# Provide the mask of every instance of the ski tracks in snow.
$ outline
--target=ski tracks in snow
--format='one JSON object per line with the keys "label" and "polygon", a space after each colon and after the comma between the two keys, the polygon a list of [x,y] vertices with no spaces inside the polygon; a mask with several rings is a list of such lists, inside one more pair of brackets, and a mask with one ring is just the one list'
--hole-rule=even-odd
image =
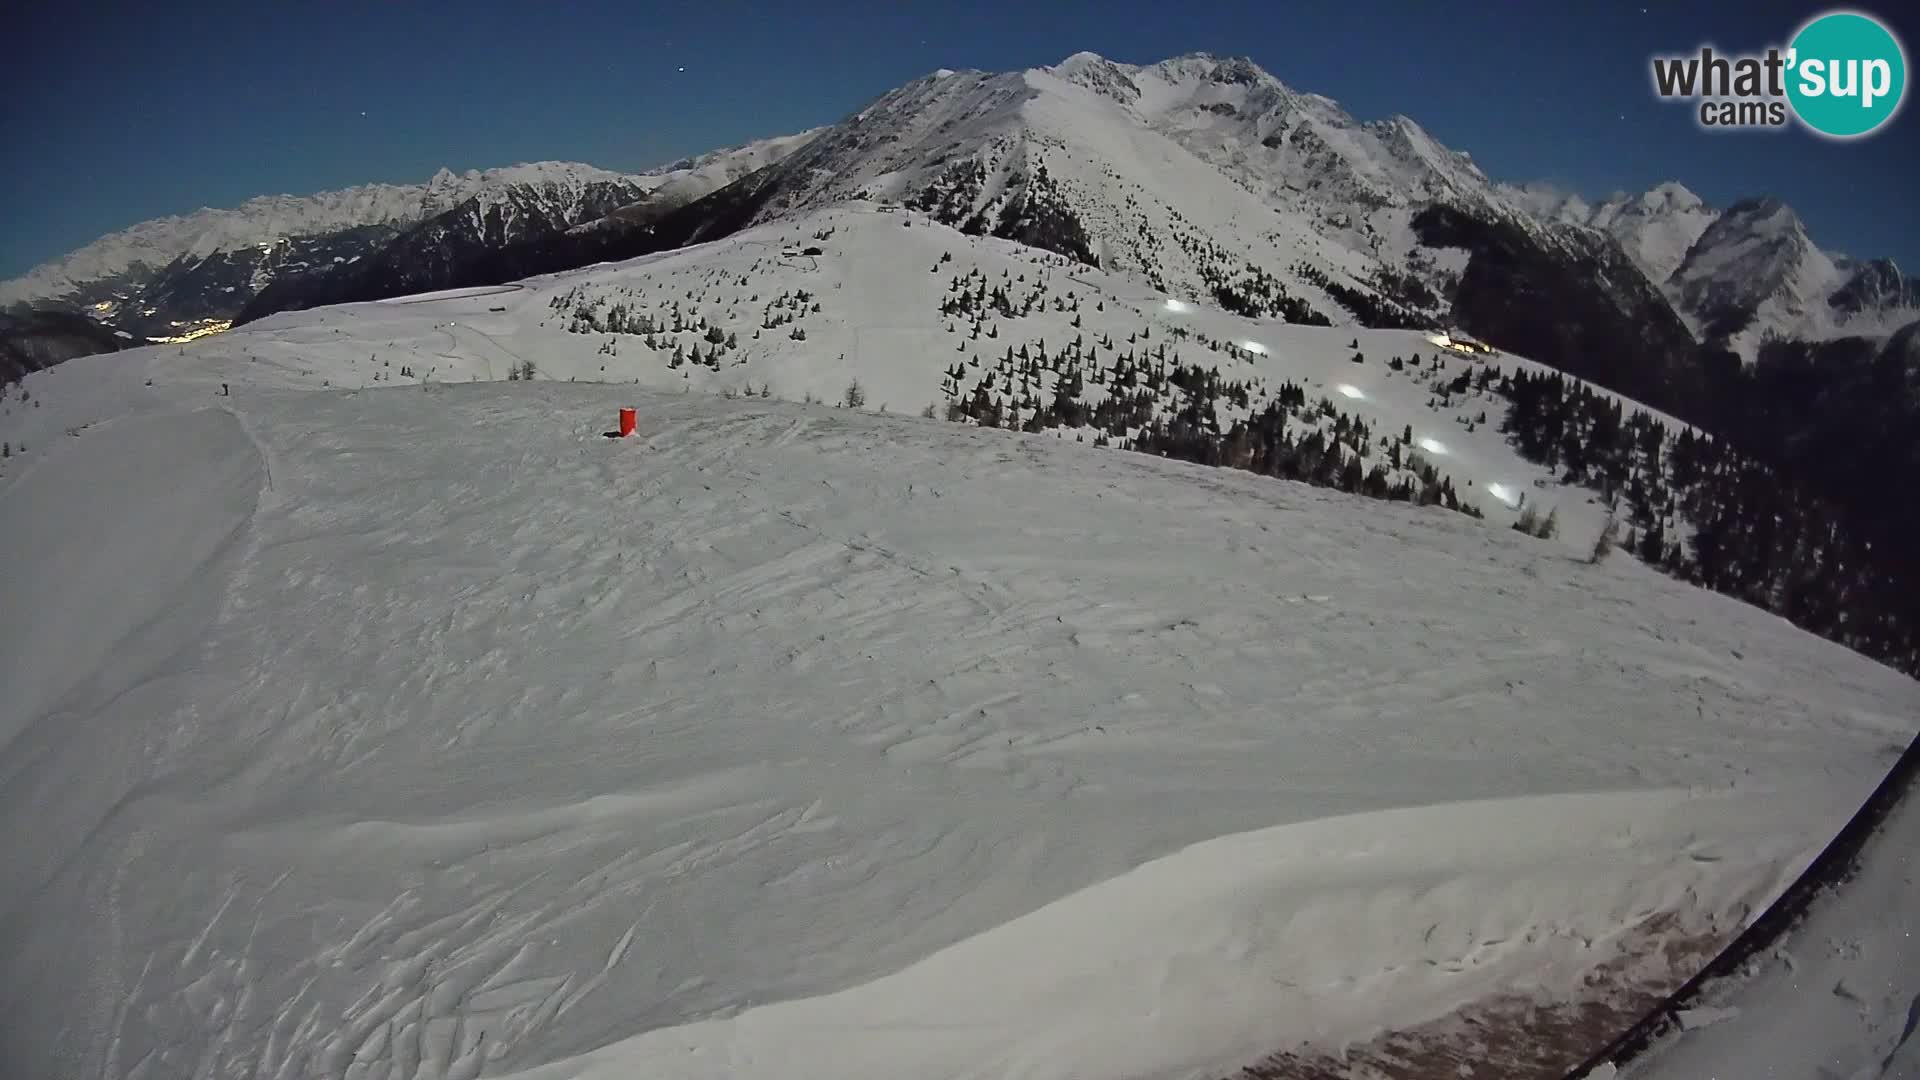
{"label": "ski tracks in snow", "polygon": [[[597,971],[554,970],[543,961],[541,944],[576,906],[588,902],[605,879],[586,878],[560,897],[526,912],[511,912],[514,890],[498,890],[447,914],[421,922],[422,899],[418,891],[403,892],[339,943],[289,967],[267,967],[253,952],[267,896],[257,898],[250,931],[238,952],[204,951],[205,935],[175,961],[162,952],[149,956],[131,992],[114,1039],[116,1047],[128,1037],[130,1020],[143,1025],[147,1051],[120,1073],[112,1056],[104,1076],[169,1077],[329,1078],[431,1080],[477,1077],[484,1065],[501,1060],[600,988],[631,950],[634,928],[619,936]],[[348,994],[356,981],[363,989],[342,1009],[314,993],[323,984]]]}

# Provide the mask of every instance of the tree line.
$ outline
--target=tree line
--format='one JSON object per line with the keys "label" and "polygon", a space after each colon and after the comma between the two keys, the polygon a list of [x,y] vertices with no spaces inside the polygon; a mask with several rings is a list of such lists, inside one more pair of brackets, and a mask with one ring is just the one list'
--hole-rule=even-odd
{"label": "tree line", "polygon": [[[1463,500],[1453,483],[1416,449],[1410,425],[1397,433],[1382,433],[1323,398],[1310,402],[1304,389],[1289,380],[1255,405],[1254,388],[1217,370],[1170,359],[1164,342],[1154,351],[1117,353],[1106,365],[1097,362],[1097,351],[1077,340],[1058,353],[1013,346],[967,393],[962,385],[979,358],[950,367],[943,382],[950,419],[1035,433],[1058,429],[1093,430],[1094,444],[1302,482],[1384,500],[1438,506],[1475,517],[1483,516],[1472,500]],[[1248,415],[1222,424],[1221,413],[1243,411]],[[1088,384],[1101,386],[1106,392],[1089,401]]]}
{"label": "tree line", "polygon": [[1685,426],[1678,433],[1644,410],[1627,414],[1618,399],[1558,373],[1503,375],[1497,386],[1510,405],[1502,428],[1521,455],[1560,474],[1562,481],[1585,486],[1621,509],[1630,531],[1623,544],[1643,561],[1683,579],[1781,615],[1796,625],[1909,673],[1920,674],[1920,589],[1903,562],[1910,554],[1888,549],[1832,500],[1722,439],[1709,437]]}

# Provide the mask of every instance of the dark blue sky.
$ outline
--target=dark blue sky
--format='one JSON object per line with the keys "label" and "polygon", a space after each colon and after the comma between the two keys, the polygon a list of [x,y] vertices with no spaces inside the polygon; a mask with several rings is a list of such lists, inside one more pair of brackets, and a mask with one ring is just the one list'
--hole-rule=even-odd
{"label": "dark blue sky", "polygon": [[[1291,86],[1332,96],[1363,120],[1405,112],[1499,179],[1550,179],[1592,195],[1678,178],[1718,205],[1753,192],[1780,195],[1799,210],[1819,243],[1860,255],[1891,255],[1920,272],[1920,109],[1908,105],[1890,128],[1863,142],[1829,143],[1793,131],[1718,135],[1698,131],[1686,106],[1657,103],[1649,87],[1647,57],[1712,45],[1736,51],[1777,43],[1824,5],[1745,0],[1692,4],[1647,2],[1459,5],[1357,1],[1294,3],[1065,2],[952,4],[508,3],[89,4],[11,4],[0,25],[10,48],[0,82],[7,162],[0,179],[10,221],[0,236],[0,277],[8,277],[108,232],[154,216],[234,204],[257,193],[303,193],[373,181],[420,182],[443,164],[458,170],[540,159],[580,160],[611,168],[643,168],[684,154],[836,120],[887,89],[939,67],[999,70],[1053,63],[1082,48],[1136,63],[1198,50],[1250,56]],[[1920,45],[1920,21],[1890,3],[1864,9],[1891,20],[1912,54]]]}

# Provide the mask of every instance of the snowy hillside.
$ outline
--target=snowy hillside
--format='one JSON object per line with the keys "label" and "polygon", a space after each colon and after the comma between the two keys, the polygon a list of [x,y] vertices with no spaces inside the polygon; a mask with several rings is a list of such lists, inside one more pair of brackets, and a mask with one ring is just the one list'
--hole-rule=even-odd
{"label": "snowy hillside", "polygon": [[[1011,241],[968,235],[916,211],[857,203],[764,225],[716,243],[494,289],[474,290],[445,321],[430,297],[278,315],[195,348],[204,368],[247,360],[293,369],[300,386],[377,386],[406,368],[415,380],[501,379],[524,360],[535,360],[540,378],[631,381],[664,389],[838,402],[856,380],[870,408],[941,414],[984,395],[1025,420],[1056,401],[1064,381],[1077,381],[1086,406],[1144,393],[1154,404],[1103,425],[1090,419],[1057,432],[1080,441],[1125,438],[1149,418],[1177,413],[1188,397],[1175,385],[1136,386],[1125,370],[1208,366],[1246,389],[1218,418],[1226,423],[1283,397],[1300,403],[1291,424],[1301,432],[1322,429],[1332,440],[1338,415],[1365,423],[1373,434],[1361,464],[1411,476],[1417,459],[1433,466],[1465,503],[1505,524],[1525,498],[1562,511],[1572,545],[1588,543],[1602,514],[1589,493],[1561,485],[1517,457],[1496,426],[1500,404],[1478,377],[1499,372],[1407,331],[1320,328],[1244,317],[1143,287],[1129,275],[1103,272]],[[373,358],[360,355],[367,340],[381,340]],[[1509,369],[1542,370],[1517,359]]]}
{"label": "snowy hillside", "polygon": [[[1677,583],[1626,558],[1584,563],[1599,511],[1519,459],[1485,420],[1475,367],[1531,368],[1511,356],[1469,361],[1412,332],[1318,328],[1242,317],[915,212],[854,205],[759,227],[707,246],[502,287],[280,315],[215,338],[83,359],[34,375],[0,407],[0,605],[21,615],[0,628],[0,804],[16,828],[0,849],[0,997],[5,1075],[431,1077],[1217,1077],[1274,1053],[1305,1063],[1397,1033],[1457,1044],[1469,1022],[1569,1041],[1556,1008],[1618,1018],[1675,981],[1786,882],[1870,789],[1920,717],[1920,686],[1752,608]],[[1367,445],[1376,465],[1424,455],[1487,520],[1094,446],[1106,427],[1192,406],[1193,367],[1237,389],[1221,401],[1302,400],[1290,423]],[[979,398],[1027,419],[1077,378],[1087,423],[1027,435],[905,415]],[[1562,511],[1558,544],[1505,529],[1520,494]],[[622,406],[639,408],[638,438],[602,439]],[[857,382],[865,408],[834,408]]]}

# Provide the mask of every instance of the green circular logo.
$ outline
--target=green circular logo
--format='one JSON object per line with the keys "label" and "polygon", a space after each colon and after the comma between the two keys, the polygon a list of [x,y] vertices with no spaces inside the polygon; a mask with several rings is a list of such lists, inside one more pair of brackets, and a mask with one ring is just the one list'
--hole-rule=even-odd
{"label": "green circular logo", "polygon": [[1858,137],[1878,129],[1894,116],[1903,100],[1906,81],[1906,58],[1900,42],[1882,23],[1867,15],[1845,11],[1823,14],[1804,25],[1790,42],[1786,92],[1795,113],[1806,126],[1822,135],[1843,139]]}

